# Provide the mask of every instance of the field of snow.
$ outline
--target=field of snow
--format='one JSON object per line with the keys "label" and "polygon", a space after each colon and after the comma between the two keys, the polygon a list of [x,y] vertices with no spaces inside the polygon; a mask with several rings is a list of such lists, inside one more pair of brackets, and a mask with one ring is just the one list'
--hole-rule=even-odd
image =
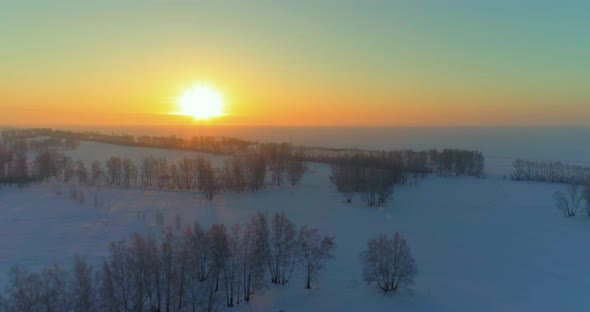
{"label": "field of snow", "polygon": [[[21,263],[34,270],[51,263],[68,265],[75,254],[84,255],[97,264],[107,255],[108,242],[128,237],[135,231],[158,231],[154,218],[157,210],[163,212],[166,225],[174,225],[175,215],[180,215],[185,226],[197,220],[203,224],[243,222],[259,211],[283,211],[298,225],[308,224],[336,237],[336,258],[328,263],[314,289],[305,291],[303,281],[294,278],[289,285],[269,289],[264,296],[256,297],[252,303],[239,307],[236,311],[530,311],[587,311],[590,305],[586,297],[590,284],[590,250],[586,246],[590,232],[590,221],[583,217],[565,218],[553,206],[552,193],[564,186],[552,184],[516,182],[501,179],[510,170],[511,158],[490,158],[487,165],[489,175],[487,179],[429,177],[415,185],[397,186],[392,200],[382,209],[368,208],[356,197],[352,204],[345,203],[329,182],[329,166],[310,163],[310,169],[299,186],[267,189],[257,193],[222,193],[210,203],[197,193],[166,191],[150,191],[104,187],[82,187],[86,200],[83,204],[68,198],[69,187],[45,184],[22,188],[12,187],[0,189],[0,288],[4,285],[7,271],[12,264]],[[362,281],[359,254],[369,238],[381,232],[396,232],[405,234],[417,262],[419,273],[413,295],[404,292],[394,295],[382,295]],[[73,159],[104,160],[111,156],[128,157],[137,160],[147,156],[164,156],[174,160],[183,157],[187,152],[115,146],[83,142],[78,150],[70,153]],[[105,204],[95,208],[95,198]]]}

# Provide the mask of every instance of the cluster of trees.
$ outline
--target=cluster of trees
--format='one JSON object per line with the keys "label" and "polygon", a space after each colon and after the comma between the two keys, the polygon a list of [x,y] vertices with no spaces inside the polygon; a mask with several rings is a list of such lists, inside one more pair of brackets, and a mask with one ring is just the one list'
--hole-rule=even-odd
{"label": "cluster of trees", "polygon": [[438,175],[443,176],[467,176],[484,177],[485,160],[482,153],[478,151],[473,151],[457,149],[444,149],[440,151],[433,149],[427,152],[428,156],[428,168]]}
{"label": "cluster of trees", "polygon": [[588,176],[590,176],[590,167],[586,167],[577,165],[566,164],[558,162],[531,161],[518,159],[513,162],[514,171],[511,175],[511,179],[517,181],[531,181],[569,184],[573,183],[578,184],[584,184]]}
{"label": "cluster of trees", "polygon": [[584,201],[586,208],[586,213],[588,218],[590,218],[590,176],[588,176],[585,181],[585,184],[581,185],[577,183],[572,183],[568,185],[565,192],[559,191],[554,192],[554,198],[557,208],[563,212],[565,216],[571,217],[575,216],[581,205]]}
{"label": "cluster of trees", "polygon": [[285,178],[285,175],[291,185],[296,185],[302,177],[304,173],[307,169],[304,162],[303,156],[303,151],[300,147],[296,149],[291,143],[260,143],[257,148],[258,153],[267,161],[271,177],[271,185],[280,186]]}
{"label": "cluster of trees", "polygon": [[369,240],[367,244],[367,248],[361,252],[361,262],[363,266],[363,277],[367,284],[371,284],[375,283],[379,290],[383,292],[395,292],[403,288],[409,289],[414,283],[414,278],[417,273],[417,267],[408,245],[404,237],[397,232],[391,237],[384,233],[379,234],[378,236]]}
{"label": "cluster of trees", "polygon": [[353,159],[343,160],[336,164],[332,165],[332,169],[330,178],[332,182],[336,187],[337,191],[343,194],[347,202],[351,202],[355,193],[359,193],[366,201],[369,206],[379,206],[384,205],[393,193],[394,188],[394,184],[400,182],[402,175],[401,170],[397,167],[389,167],[378,162],[369,162],[362,159],[352,158]]}
{"label": "cluster of trees", "polygon": [[[104,166],[99,162],[93,162],[89,173],[82,163],[77,165],[76,169],[80,178],[91,177],[90,184],[103,184],[141,187],[146,188],[185,190],[198,190],[204,193],[208,199],[213,199],[214,195],[221,191],[230,190],[238,192],[251,191],[257,191],[267,186],[267,170],[270,171],[273,185],[280,186],[285,176],[293,187],[298,184],[307,168],[303,161],[286,156],[286,158],[270,159],[260,152],[253,151],[249,153],[232,156],[224,161],[222,167],[216,168],[212,161],[205,157],[183,158],[176,162],[171,162],[164,158],[149,157],[144,159],[138,167],[132,160],[112,157],[107,160]],[[287,165],[277,168],[277,163]],[[83,184],[89,180],[82,180]]]}
{"label": "cluster of trees", "polygon": [[110,246],[110,257],[96,270],[82,258],[76,258],[72,270],[68,271],[56,266],[51,266],[39,273],[30,273],[18,265],[12,268],[6,290],[0,304],[3,311],[125,311],[213,311],[224,305],[230,307],[252,300],[254,295],[261,294],[268,285],[268,275],[273,283],[279,285],[287,283],[294,271],[303,272],[306,282],[305,287],[309,288],[327,261],[333,257],[334,237],[320,235],[318,230],[306,227],[296,230],[294,224],[283,214],[275,214],[270,222],[266,214],[260,213],[253,217],[243,226],[236,224],[228,228],[220,223],[206,229],[197,224],[192,228],[178,234],[167,228],[158,239],[153,235],[144,236],[136,234],[128,241],[113,242]]}
{"label": "cluster of trees", "polygon": [[33,181],[29,173],[27,153],[28,153],[28,147],[25,141],[19,140],[21,141],[16,141],[10,144],[6,144],[0,143],[0,184],[14,184],[23,185]]}
{"label": "cluster of trees", "polygon": [[[22,185],[37,181],[40,181],[48,177],[54,176],[62,180],[71,178],[74,173],[74,165],[70,159],[64,156],[62,151],[67,150],[74,149],[79,145],[79,141],[50,138],[38,140],[26,140],[22,138],[14,139],[7,138],[4,142],[0,143],[0,184],[15,184]],[[29,160],[32,156],[33,161]]]}
{"label": "cluster of trees", "polygon": [[395,184],[404,183],[411,177],[415,179],[423,178],[426,174],[433,173],[442,176],[457,176],[462,175],[482,177],[484,168],[484,158],[481,152],[446,149],[441,152],[434,150],[424,152],[402,151],[380,152],[362,152],[358,151],[329,158],[323,160],[331,163],[332,171],[330,178],[338,191],[343,194],[347,202],[351,202],[355,194],[359,193],[369,206],[379,206],[384,205],[393,193]]}

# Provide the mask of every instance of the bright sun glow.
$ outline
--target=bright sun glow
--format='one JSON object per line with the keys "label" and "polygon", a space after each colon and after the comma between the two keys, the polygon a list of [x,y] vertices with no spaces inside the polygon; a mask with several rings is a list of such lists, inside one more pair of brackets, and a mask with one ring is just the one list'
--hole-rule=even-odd
{"label": "bright sun glow", "polygon": [[192,117],[198,120],[209,119],[215,117],[223,116],[223,98],[219,92],[206,85],[196,85],[188,90],[186,90],[178,100],[178,104],[180,108],[178,114]]}

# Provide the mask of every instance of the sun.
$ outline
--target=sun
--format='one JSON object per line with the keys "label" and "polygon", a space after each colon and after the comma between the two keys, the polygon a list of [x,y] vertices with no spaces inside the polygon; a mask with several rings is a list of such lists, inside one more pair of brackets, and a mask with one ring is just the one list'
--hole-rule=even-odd
{"label": "sun", "polygon": [[224,115],[223,114],[223,98],[220,92],[206,85],[199,84],[185,91],[178,99],[177,103],[179,107],[178,114],[192,117],[197,120],[204,120]]}

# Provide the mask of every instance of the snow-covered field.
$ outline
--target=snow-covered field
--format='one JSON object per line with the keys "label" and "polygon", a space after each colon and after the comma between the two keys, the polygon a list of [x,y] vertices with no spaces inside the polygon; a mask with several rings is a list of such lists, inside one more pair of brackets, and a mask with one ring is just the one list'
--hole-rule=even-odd
{"label": "snow-covered field", "polygon": [[[14,187],[0,189],[0,288],[4,285],[9,267],[19,262],[34,270],[50,263],[69,264],[75,254],[84,255],[97,264],[107,255],[107,246],[110,241],[126,238],[135,231],[159,230],[154,221],[157,210],[163,212],[166,225],[174,225],[175,215],[180,215],[185,226],[197,220],[203,224],[243,222],[258,211],[283,211],[298,225],[308,224],[336,237],[336,258],[327,265],[314,289],[305,291],[303,282],[297,279],[288,285],[270,289],[251,303],[235,310],[271,311],[587,311],[590,305],[586,295],[590,285],[590,249],[587,244],[590,233],[590,221],[582,217],[566,219],[553,206],[552,193],[564,186],[552,184],[513,182],[501,178],[510,171],[511,158],[490,158],[487,165],[489,175],[487,179],[429,177],[415,186],[405,185],[396,187],[393,199],[382,209],[368,208],[357,197],[352,204],[346,204],[329,183],[329,166],[310,163],[310,169],[299,186],[267,189],[257,193],[222,193],[211,202],[203,199],[199,193],[132,190],[104,187],[82,187],[87,202],[83,204],[68,198],[69,187],[62,187],[60,196],[56,185],[35,185],[21,189]],[[381,295],[362,281],[359,254],[368,239],[378,233],[400,231],[405,235],[416,259],[419,271],[414,294]],[[111,156],[128,157],[137,160],[147,156],[164,156],[174,160],[193,153],[153,149],[125,147],[83,142],[79,150],[69,153],[74,159],[105,160]],[[105,204],[97,209],[93,203],[95,198]]]}

